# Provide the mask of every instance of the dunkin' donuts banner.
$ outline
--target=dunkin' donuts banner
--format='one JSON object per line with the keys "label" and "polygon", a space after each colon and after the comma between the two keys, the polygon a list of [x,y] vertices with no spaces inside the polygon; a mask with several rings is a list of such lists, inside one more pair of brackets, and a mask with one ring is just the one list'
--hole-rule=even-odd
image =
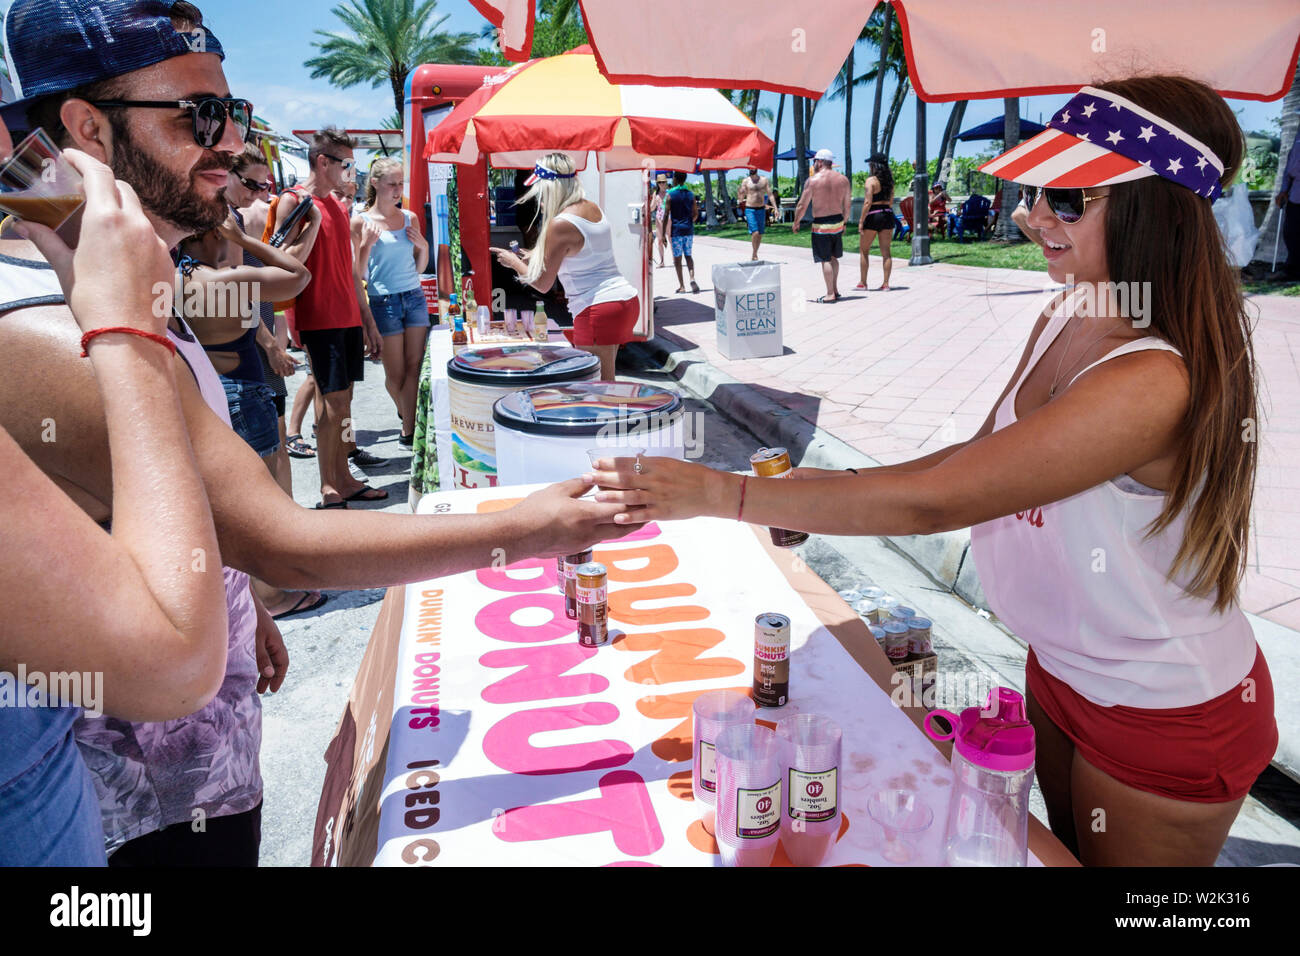
{"label": "dunkin' donuts banner", "polygon": [[[865,627],[812,572],[767,549],[751,527],[732,521],[704,519],[648,526],[623,540],[596,548],[593,559],[607,566],[610,644],[595,649],[578,645],[575,622],[566,617],[554,560],[514,560],[502,553],[494,567],[406,587],[388,737],[368,752],[387,751],[382,789],[370,788],[369,802],[378,802],[378,832],[334,826],[337,858],[389,865],[716,865],[720,858],[691,798],[691,702],[704,690],[752,688],[755,615],[768,610],[791,618],[790,705],[780,711],[759,710],[760,721],[804,711],[828,715],[845,730],[838,797],[846,819],[827,864],[884,863],[866,808],[870,793],[887,786],[917,788],[935,811],[928,853],[937,861],[951,785],[948,762],[862,667],[867,655],[880,653]],[[532,487],[434,493],[421,500],[420,513],[474,513],[506,508]],[[802,574],[823,594],[844,610],[833,635],[795,589]],[[862,644],[851,654],[841,642],[846,632]],[[349,847],[350,832],[364,845]],[[370,818],[364,806],[352,815]]]}

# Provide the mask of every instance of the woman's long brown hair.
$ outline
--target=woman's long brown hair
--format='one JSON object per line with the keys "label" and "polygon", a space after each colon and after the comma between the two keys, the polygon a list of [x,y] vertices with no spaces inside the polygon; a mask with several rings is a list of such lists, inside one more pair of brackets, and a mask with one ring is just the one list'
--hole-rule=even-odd
{"label": "woman's long brown hair", "polygon": [[[1165,529],[1186,509],[1185,531],[1169,574],[1196,596],[1213,599],[1219,612],[1233,604],[1247,564],[1250,518],[1258,459],[1256,369],[1251,334],[1237,271],[1231,264],[1209,200],[1160,176],[1110,186],[1105,235],[1110,280],[1117,283],[1145,283],[1150,331],[1181,351],[1190,377],[1190,402],[1184,422],[1183,442],[1163,510],[1147,531],[1149,537]],[[1212,149],[1225,166],[1220,182],[1225,189],[1231,184],[1243,159],[1244,139],[1233,112],[1217,93],[1200,82],[1177,76],[1148,76],[1095,84],[1098,88],[1118,94],[1174,124]]]}

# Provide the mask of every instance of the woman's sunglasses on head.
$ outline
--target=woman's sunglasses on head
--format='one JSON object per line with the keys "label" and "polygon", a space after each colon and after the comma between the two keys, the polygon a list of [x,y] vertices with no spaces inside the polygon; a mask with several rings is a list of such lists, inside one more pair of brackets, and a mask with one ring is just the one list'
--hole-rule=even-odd
{"label": "woman's sunglasses on head", "polygon": [[246,141],[251,128],[254,107],[252,103],[244,99],[209,97],[194,100],[105,100],[93,101],[92,105],[103,108],[139,108],[188,110],[191,116],[195,143],[206,149],[213,149],[220,143],[224,135],[227,121],[233,122],[242,142]]}
{"label": "woman's sunglasses on head", "polygon": [[1080,188],[1069,188],[1024,186],[1028,208],[1033,209],[1040,195],[1044,198],[1050,211],[1063,223],[1072,224],[1079,222],[1085,213],[1088,202],[1103,198],[1106,194],[1089,196],[1084,194],[1084,190]]}

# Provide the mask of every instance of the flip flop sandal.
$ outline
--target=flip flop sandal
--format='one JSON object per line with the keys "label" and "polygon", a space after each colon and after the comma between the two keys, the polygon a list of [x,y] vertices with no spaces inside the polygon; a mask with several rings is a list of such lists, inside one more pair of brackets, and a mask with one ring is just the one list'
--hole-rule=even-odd
{"label": "flip flop sandal", "polygon": [[368,485],[363,485],[363,487],[351,495],[345,497],[344,501],[380,501],[388,499],[389,496],[387,492],[381,489],[376,489]]}
{"label": "flip flop sandal", "polygon": [[304,602],[309,600],[311,592],[303,592],[302,596],[294,606],[288,610],[271,616],[275,620],[279,620],[294,615],[311,611],[320,607],[327,602],[328,598],[326,595],[318,593],[316,600],[304,606]]}
{"label": "flip flop sandal", "polygon": [[838,297],[832,298],[825,296],[819,296],[815,301],[820,304],[834,304],[839,301]]}
{"label": "flip flop sandal", "polygon": [[691,285],[691,289],[693,294],[697,294],[700,292],[700,288],[696,282],[692,281]]}
{"label": "flip flop sandal", "polygon": [[300,434],[295,434],[286,437],[286,450],[291,457],[302,459],[311,459],[316,457],[315,449],[304,440]]}
{"label": "flip flop sandal", "polygon": [[414,433],[407,435],[400,435],[398,440],[400,444],[406,447],[413,447]]}
{"label": "flip flop sandal", "polygon": [[337,502],[319,502],[314,506],[315,510],[348,509],[347,500],[341,500]]}

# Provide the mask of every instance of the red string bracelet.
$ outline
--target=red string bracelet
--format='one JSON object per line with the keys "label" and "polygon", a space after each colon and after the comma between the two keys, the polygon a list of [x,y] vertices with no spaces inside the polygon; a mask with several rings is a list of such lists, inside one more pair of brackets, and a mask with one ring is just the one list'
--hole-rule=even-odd
{"label": "red string bracelet", "polygon": [[748,476],[742,476],[742,480],[740,502],[736,521],[742,520],[743,512],[743,507],[745,498],[747,479]]}
{"label": "red string bracelet", "polygon": [[81,357],[88,358],[88,345],[91,340],[98,336],[109,333],[119,333],[130,334],[156,342],[164,346],[174,355],[176,351],[176,345],[167,337],[146,331],[128,327],[104,327],[86,332],[81,339]]}

